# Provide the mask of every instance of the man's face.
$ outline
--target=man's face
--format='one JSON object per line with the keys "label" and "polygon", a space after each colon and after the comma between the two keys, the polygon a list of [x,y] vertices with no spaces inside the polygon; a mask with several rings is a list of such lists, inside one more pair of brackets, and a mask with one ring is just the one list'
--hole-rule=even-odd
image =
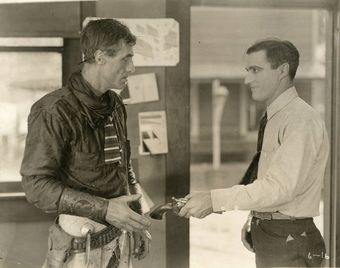
{"label": "man's face", "polygon": [[245,79],[245,84],[249,86],[251,90],[252,94],[252,98],[257,101],[265,101],[268,105],[275,99],[279,89],[280,77],[280,72],[279,68],[275,69],[271,69],[271,64],[267,61],[266,52],[263,50],[255,52],[246,55],[246,67],[247,73]]}
{"label": "man's face", "polygon": [[135,68],[132,60],[133,54],[134,56],[132,46],[127,44],[123,41],[121,41],[119,46],[121,46],[117,52],[114,56],[110,56],[105,53],[104,59],[105,57],[105,64],[103,67],[103,79],[104,87],[107,88],[121,89],[125,87],[127,83],[127,77],[135,71]]}

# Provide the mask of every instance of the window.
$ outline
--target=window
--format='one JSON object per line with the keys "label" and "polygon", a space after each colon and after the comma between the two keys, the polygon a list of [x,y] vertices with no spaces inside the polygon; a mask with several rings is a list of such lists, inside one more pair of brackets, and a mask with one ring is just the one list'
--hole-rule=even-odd
{"label": "window", "polygon": [[5,182],[19,182],[21,179],[19,172],[24,150],[26,134],[27,134],[27,120],[32,104],[44,95],[53,90],[61,87],[62,79],[62,57],[61,52],[63,43],[61,38],[0,38],[0,60],[1,64],[0,83],[0,157],[0,183]]}

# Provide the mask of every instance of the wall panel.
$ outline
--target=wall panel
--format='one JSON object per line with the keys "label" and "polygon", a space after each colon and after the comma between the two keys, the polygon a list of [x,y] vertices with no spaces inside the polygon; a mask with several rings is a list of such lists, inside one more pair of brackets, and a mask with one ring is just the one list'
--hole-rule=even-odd
{"label": "wall panel", "polygon": [[77,37],[79,28],[80,8],[81,4],[78,2],[63,2],[59,3],[40,3],[18,4],[0,4],[0,36],[23,37],[51,37],[55,36],[60,37]]}

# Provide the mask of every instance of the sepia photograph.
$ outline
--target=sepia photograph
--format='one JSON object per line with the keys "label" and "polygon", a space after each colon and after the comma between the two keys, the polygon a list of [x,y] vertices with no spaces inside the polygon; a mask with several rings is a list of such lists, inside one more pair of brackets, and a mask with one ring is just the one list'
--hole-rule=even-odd
{"label": "sepia photograph", "polygon": [[253,268],[276,267],[340,267],[340,105],[340,0],[0,0],[0,268]]}

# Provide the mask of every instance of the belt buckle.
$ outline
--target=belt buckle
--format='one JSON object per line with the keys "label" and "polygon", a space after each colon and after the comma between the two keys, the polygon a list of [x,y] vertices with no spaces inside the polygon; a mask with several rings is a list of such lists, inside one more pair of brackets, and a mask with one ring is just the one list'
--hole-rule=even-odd
{"label": "belt buckle", "polygon": [[294,221],[298,218],[295,217],[283,214],[278,211],[273,213],[275,213],[276,214],[272,214],[276,217],[273,219],[283,220],[287,220]]}
{"label": "belt buckle", "polygon": [[273,218],[271,213],[264,212],[260,213],[262,214],[260,218],[262,218],[264,220],[272,220]]}
{"label": "belt buckle", "polygon": [[253,216],[262,220],[272,220],[273,218],[272,214],[268,212],[262,212],[252,211],[252,213],[251,213]]}

